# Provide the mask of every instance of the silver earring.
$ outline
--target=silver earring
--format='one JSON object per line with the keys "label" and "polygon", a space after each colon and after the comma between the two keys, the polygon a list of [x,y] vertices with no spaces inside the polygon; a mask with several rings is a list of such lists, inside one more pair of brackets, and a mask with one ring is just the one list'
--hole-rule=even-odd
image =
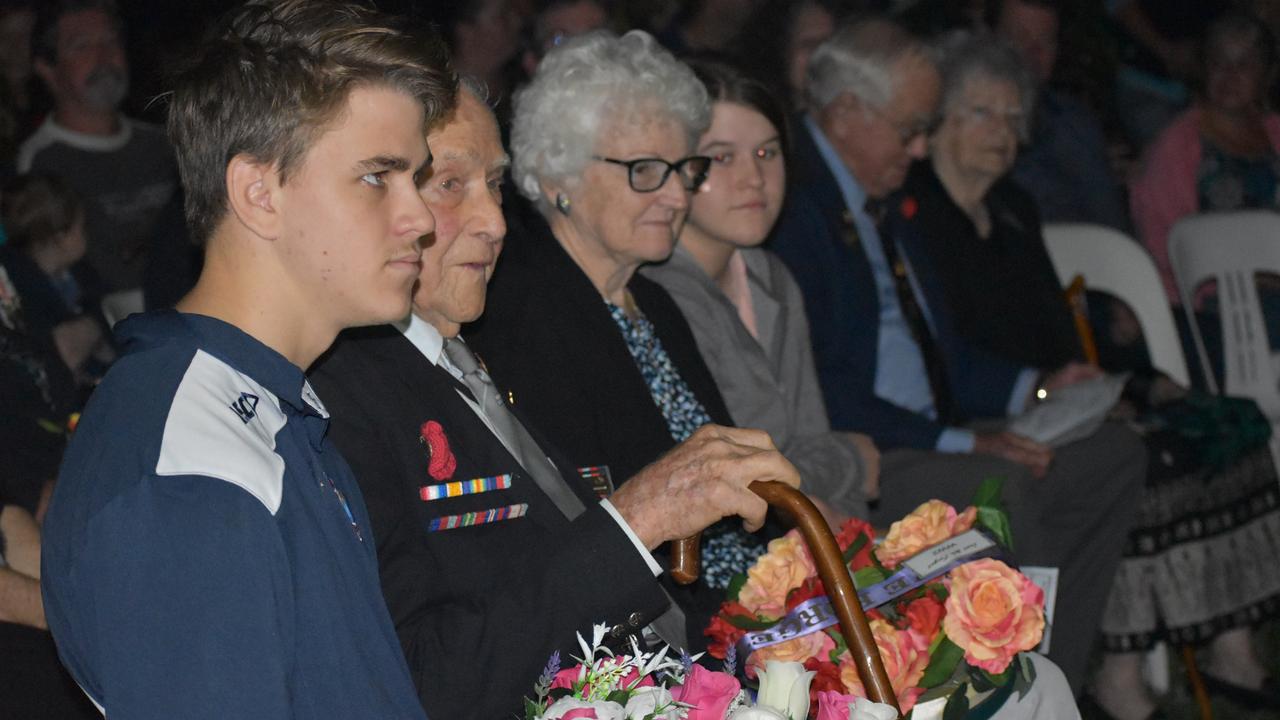
{"label": "silver earring", "polygon": [[567,217],[570,215],[571,203],[568,197],[562,194],[557,194],[555,202],[556,209],[563,215]]}

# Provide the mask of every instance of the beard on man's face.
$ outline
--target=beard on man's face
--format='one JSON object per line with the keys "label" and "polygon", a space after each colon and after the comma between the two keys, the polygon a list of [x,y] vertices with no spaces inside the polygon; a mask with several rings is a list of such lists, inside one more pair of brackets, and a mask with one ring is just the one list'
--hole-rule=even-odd
{"label": "beard on man's face", "polygon": [[86,80],[84,88],[84,98],[87,104],[98,110],[117,110],[128,94],[129,82],[127,74],[123,69],[112,65],[100,65],[91,72]]}

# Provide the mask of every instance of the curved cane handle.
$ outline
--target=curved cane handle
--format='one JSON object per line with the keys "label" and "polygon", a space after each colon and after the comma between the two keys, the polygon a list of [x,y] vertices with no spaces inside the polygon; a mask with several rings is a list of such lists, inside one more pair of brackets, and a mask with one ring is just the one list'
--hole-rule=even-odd
{"label": "curved cane handle", "polygon": [[[756,481],[749,488],[772,506],[779,508],[792,517],[807,543],[831,603],[869,699],[898,708],[897,701],[870,628],[857,596],[856,590],[835,539],[819,511],[804,493],[783,483],[775,481]],[[699,535],[673,541],[671,575],[678,583],[687,584],[697,579],[699,571]]]}

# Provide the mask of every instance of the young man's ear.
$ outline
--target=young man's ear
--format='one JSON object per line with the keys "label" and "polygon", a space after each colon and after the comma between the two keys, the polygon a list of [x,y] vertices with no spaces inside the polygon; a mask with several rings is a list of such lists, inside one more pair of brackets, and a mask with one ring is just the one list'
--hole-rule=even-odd
{"label": "young man's ear", "polygon": [[261,238],[272,241],[281,234],[281,216],[279,212],[279,177],[274,164],[265,163],[245,154],[238,154],[228,164],[226,175],[226,185],[229,201],[229,208],[242,225]]}

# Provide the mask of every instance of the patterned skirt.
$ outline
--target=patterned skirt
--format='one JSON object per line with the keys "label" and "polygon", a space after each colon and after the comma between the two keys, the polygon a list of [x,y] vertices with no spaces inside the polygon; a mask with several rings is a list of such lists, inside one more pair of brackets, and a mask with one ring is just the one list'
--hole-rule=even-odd
{"label": "patterned skirt", "polygon": [[1147,437],[1153,468],[1149,473],[1141,506],[1105,609],[1102,625],[1105,649],[1111,652],[1143,651],[1162,639],[1176,644],[1201,643],[1226,630],[1251,625],[1280,613],[1280,483],[1267,445],[1245,452],[1221,470],[1159,471],[1187,465],[1173,460],[1182,444],[1173,433],[1156,433]]}

